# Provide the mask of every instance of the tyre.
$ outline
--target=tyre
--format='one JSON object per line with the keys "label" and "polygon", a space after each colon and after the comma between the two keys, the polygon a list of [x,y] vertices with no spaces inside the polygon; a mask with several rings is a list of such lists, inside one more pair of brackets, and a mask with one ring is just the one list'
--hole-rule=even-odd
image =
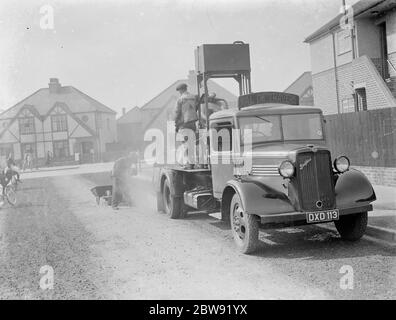
{"label": "tyre", "polygon": [[239,196],[236,192],[233,197],[231,201],[230,210],[230,214],[231,230],[235,241],[238,248],[242,253],[247,254],[254,252],[257,248],[258,244],[259,228],[259,224],[256,216],[245,213]]}
{"label": "tyre", "polygon": [[367,212],[363,212],[361,213],[353,214],[342,216],[341,215],[338,221],[334,221],[336,228],[340,235],[343,240],[356,241],[360,239],[364,234],[366,230],[368,218]]}
{"label": "tyre", "polygon": [[182,218],[183,216],[183,209],[184,205],[183,198],[181,197],[176,197],[171,194],[170,184],[168,179],[165,179],[164,184],[162,190],[162,196],[164,212],[171,218],[174,219]]}
{"label": "tyre", "polygon": [[162,212],[163,214],[164,210],[163,201],[163,197],[161,192],[157,192],[156,194],[157,210],[158,212]]}
{"label": "tyre", "polygon": [[13,187],[9,185],[5,187],[5,196],[9,204],[13,206],[17,203],[16,193]]}

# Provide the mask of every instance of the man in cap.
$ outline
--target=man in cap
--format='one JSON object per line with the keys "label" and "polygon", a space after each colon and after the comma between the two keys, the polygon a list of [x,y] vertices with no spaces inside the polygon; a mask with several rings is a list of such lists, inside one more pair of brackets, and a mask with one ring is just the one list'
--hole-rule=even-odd
{"label": "man in cap", "polygon": [[190,94],[187,90],[187,85],[184,83],[180,83],[175,89],[181,94],[177,101],[174,121],[175,119],[176,131],[180,129],[190,129],[196,132],[196,122],[198,118],[196,107],[197,100],[195,95]]}
{"label": "man in cap", "polygon": [[[185,83],[181,83],[175,88],[180,94],[176,104],[174,120],[175,120],[176,132],[181,130],[184,137],[184,142],[182,146],[183,154],[181,162],[187,168],[193,168],[194,164],[194,152],[192,151],[195,147],[196,131],[197,130],[196,123],[198,119],[197,110],[197,96],[190,94],[187,90],[187,86]],[[190,137],[194,137],[189,139],[186,137]],[[189,133],[188,130],[192,130]]]}
{"label": "man in cap", "polygon": [[117,210],[119,205],[122,200],[127,201],[129,205],[133,205],[132,204],[129,185],[129,181],[131,165],[136,162],[137,158],[135,152],[130,152],[127,157],[123,157],[115,161],[112,172],[112,178],[113,182],[112,187],[112,205],[113,209]]}

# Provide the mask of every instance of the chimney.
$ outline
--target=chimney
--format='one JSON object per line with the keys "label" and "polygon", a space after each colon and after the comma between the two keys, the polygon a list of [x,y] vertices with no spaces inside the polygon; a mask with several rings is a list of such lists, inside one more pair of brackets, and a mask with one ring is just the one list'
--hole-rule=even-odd
{"label": "chimney", "polygon": [[51,93],[59,93],[61,86],[58,79],[56,78],[50,78],[49,87],[50,94]]}
{"label": "chimney", "polygon": [[122,109],[122,115],[125,115],[126,113],[126,109],[124,106]]}

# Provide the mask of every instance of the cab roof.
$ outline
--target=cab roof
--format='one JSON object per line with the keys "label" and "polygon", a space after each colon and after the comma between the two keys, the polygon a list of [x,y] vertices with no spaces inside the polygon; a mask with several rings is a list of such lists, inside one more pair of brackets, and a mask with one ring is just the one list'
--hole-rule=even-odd
{"label": "cab roof", "polygon": [[309,106],[291,105],[272,103],[270,104],[259,104],[247,107],[240,109],[229,109],[223,110],[216,112],[210,115],[209,119],[212,120],[229,117],[251,116],[258,115],[272,115],[293,114],[316,113],[322,113],[322,110],[319,108]]}

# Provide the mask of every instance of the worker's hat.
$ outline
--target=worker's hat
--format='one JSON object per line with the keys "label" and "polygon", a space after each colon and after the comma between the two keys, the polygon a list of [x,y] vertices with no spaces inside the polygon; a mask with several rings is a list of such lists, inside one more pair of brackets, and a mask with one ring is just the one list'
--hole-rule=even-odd
{"label": "worker's hat", "polygon": [[183,83],[179,84],[176,88],[176,91],[182,90],[186,90],[187,88],[187,84]]}

